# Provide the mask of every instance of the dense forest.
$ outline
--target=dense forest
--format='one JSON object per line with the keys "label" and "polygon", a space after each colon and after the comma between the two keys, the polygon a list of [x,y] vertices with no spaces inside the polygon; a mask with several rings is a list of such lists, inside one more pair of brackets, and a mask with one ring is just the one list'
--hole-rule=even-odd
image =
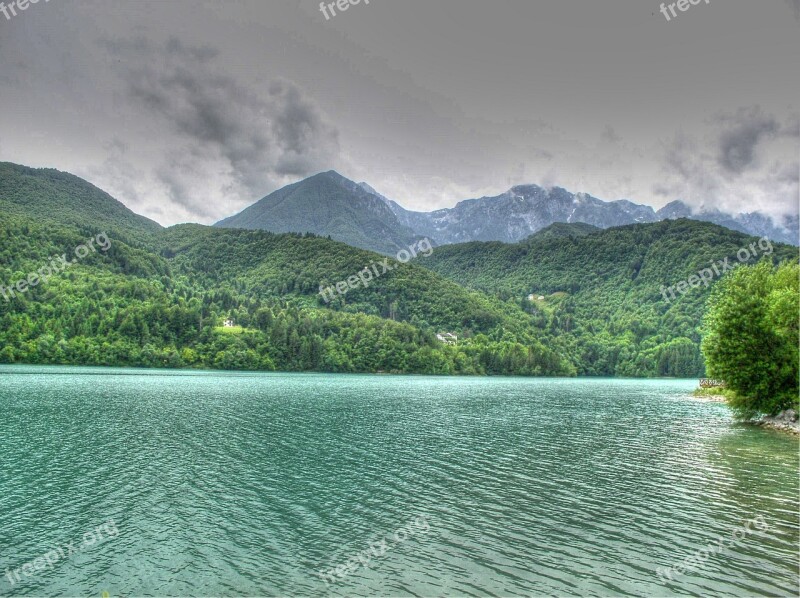
{"label": "dense forest", "polygon": [[[584,225],[555,225],[520,244],[476,243],[435,248],[433,255],[402,264],[363,287],[324,303],[318,289],[345,279],[384,256],[313,235],[285,234],[183,225],[166,229],[133,213],[107,194],[72,175],[0,163],[0,285],[8,287],[102,232],[111,240],[109,251],[93,252],[52,278],[0,303],[0,363],[109,365],[301,371],[461,374],[668,376],[699,376],[705,370],[699,349],[701,321],[709,291],[701,287],[669,304],[662,300],[659,285],[677,283],[712,260],[731,255],[754,239],[712,224],[684,220],[600,230]],[[797,260],[797,248],[776,245],[769,261]],[[455,334],[459,341],[448,345],[436,339],[443,331]]]}
{"label": "dense forest", "polygon": [[[377,255],[309,235],[281,235],[187,225],[161,232],[156,250],[148,237],[131,244],[111,237],[110,250],[93,254],[46,281],[6,301],[0,298],[0,363],[122,365],[152,367],[205,367],[225,369],[306,371],[556,375],[574,375],[576,368],[538,340],[524,312],[463,288],[413,264],[401,265],[370,288],[358,290],[324,308],[317,292],[322,276],[340,281],[376,259]],[[25,278],[57,255],[68,253],[97,233],[93,228],[55,225],[2,215],[0,221],[0,278],[5,286]],[[455,330],[466,336],[458,345],[446,345],[435,339],[437,330]],[[228,318],[236,324],[228,329],[221,324]]]}
{"label": "dense forest", "polygon": [[705,366],[700,349],[703,317],[712,287],[721,278],[716,276],[709,286],[695,287],[667,302],[661,288],[685,281],[699,271],[723,260],[739,266],[738,251],[756,242],[756,251],[742,265],[763,261],[773,264],[798,260],[798,248],[776,243],[762,243],[768,249],[761,251],[756,238],[708,223],[684,219],[601,230],[585,224],[555,224],[518,244],[472,243],[437,248],[426,264],[430,269],[468,288],[476,289],[505,302],[514,302],[531,315],[547,342],[559,343],[581,375],[626,376],[702,376]]}

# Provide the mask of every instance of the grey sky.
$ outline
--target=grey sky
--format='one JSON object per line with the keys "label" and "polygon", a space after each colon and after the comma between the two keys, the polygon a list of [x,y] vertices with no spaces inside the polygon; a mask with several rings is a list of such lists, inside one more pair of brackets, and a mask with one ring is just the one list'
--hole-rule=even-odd
{"label": "grey sky", "polygon": [[626,198],[658,207],[674,199],[729,211],[798,212],[800,8],[797,0],[712,0],[690,7],[668,23],[655,0],[369,0],[327,21],[314,0],[236,2],[51,0],[32,5],[10,20],[0,16],[0,160],[71,171],[102,187],[136,211],[165,224],[187,221],[210,223],[240,210],[278,187],[322,170],[336,169],[413,209],[448,207],[461,199],[501,193],[515,183],[558,185],[607,199]]}

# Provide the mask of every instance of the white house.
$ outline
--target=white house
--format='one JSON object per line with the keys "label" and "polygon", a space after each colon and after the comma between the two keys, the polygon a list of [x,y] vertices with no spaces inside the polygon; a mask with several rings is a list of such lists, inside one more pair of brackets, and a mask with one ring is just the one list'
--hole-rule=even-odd
{"label": "white house", "polygon": [[456,335],[452,333],[446,332],[444,333],[437,333],[436,338],[441,342],[447,344],[456,345],[458,339]]}
{"label": "white house", "polygon": [[229,318],[223,322],[223,326],[227,328],[231,328],[235,326],[235,324],[233,320]]}

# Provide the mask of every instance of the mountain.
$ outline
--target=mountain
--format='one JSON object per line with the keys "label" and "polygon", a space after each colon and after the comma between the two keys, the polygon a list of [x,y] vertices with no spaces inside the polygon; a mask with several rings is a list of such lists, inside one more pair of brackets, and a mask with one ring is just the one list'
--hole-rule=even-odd
{"label": "mountain", "polygon": [[278,233],[311,233],[332,238],[360,248],[372,250],[392,256],[402,249],[406,249],[421,237],[400,222],[385,199],[332,171],[314,176],[276,191],[239,213],[217,223],[216,227],[262,230]]}
{"label": "mountain", "polygon": [[[422,267],[419,261],[404,263],[318,236],[182,225],[164,229],[134,215],[87,182],[72,176],[53,176],[45,187],[36,176],[15,176],[22,169],[12,168],[0,197],[0,359],[0,363],[20,363],[302,371],[465,374],[575,375],[574,366],[538,340],[527,313],[515,306],[458,285]],[[110,246],[53,271],[53,255],[70,254],[90,236],[107,230]],[[319,293],[320,286],[353,279],[366,265],[374,269],[375,277],[326,303]],[[435,336],[441,330],[458,334],[459,345],[443,344]],[[103,211],[88,216],[87,204]],[[230,318],[235,326],[222,326]]]}
{"label": "mountain", "polygon": [[441,245],[474,241],[500,241],[509,243],[518,242],[554,223],[567,223],[582,222],[601,228],[608,228],[638,223],[649,223],[684,217],[713,223],[748,234],[767,237],[775,241],[799,245],[798,232],[800,228],[797,216],[785,218],[781,227],[775,226],[770,218],[758,213],[731,215],[715,210],[706,210],[693,214],[689,206],[680,201],[674,201],[656,212],[649,206],[637,204],[627,200],[604,201],[583,193],[574,194],[559,187],[547,190],[535,185],[516,186],[502,195],[462,201],[453,208],[443,209],[428,213],[408,211],[394,201],[386,200],[400,221],[409,228],[434,240]]}
{"label": "mountain", "polygon": [[570,224],[564,223],[554,223],[547,227],[528,237],[528,241],[534,238],[537,240],[573,238],[574,239],[598,232],[603,229],[592,225],[583,223],[574,223]]}
{"label": "mountain", "polygon": [[653,208],[626,200],[604,201],[584,193],[573,193],[559,187],[545,189],[536,185],[516,186],[501,195],[461,201],[454,207],[428,212],[411,211],[381,194],[365,182],[355,183],[334,172],[320,174],[275,192],[237,215],[220,222],[217,226],[268,230],[274,232],[312,232],[356,246],[391,255],[410,244],[414,238],[425,237],[438,245],[480,241],[518,242],[554,223],[584,223],[603,228],[686,217],[718,224],[734,230],[798,245],[798,218],[787,218],[781,227],[775,226],[769,218],[757,213],[728,215],[713,209],[694,214],[683,202],[675,201],[656,212]]}
{"label": "mountain", "polygon": [[[312,234],[286,233],[187,225],[162,228],[130,212],[106,194],[79,178],[52,171],[30,171],[6,165],[0,198],[0,362],[303,371],[537,375],[698,376],[704,372],[698,345],[708,289],[699,288],[668,302],[661,288],[682,282],[714,261],[733,260],[741,248],[759,246],[759,239],[709,223],[680,219],[602,229],[586,223],[554,223],[517,243],[479,242],[441,246],[407,264]],[[112,242],[107,252],[95,252],[22,292],[17,284],[101,230]],[[771,253],[759,259],[798,261],[798,248],[775,244]],[[326,173],[353,198],[364,192],[388,209],[388,201]],[[319,290],[349,280],[352,288],[325,301]],[[359,284],[356,274],[369,266],[377,275],[367,284]],[[455,333],[458,344],[440,343],[436,333]],[[330,179],[318,183],[329,189]]]}
{"label": "mountain", "polygon": [[652,222],[656,220],[655,212],[650,207],[635,204],[626,200],[606,202],[582,193],[574,194],[558,187],[549,190],[533,185],[516,186],[502,195],[461,201],[455,207],[427,213],[406,211],[395,204],[391,206],[401,222],[418,233],[429,237],[441,245],[473,241],[490,241],[517,242],[555,222],[581,222],[604,228],[639,222]]}
{"label": "mountain", "polygon": [[[319,237],[183,225],[166,229],[159,235],[160,251],[142,251],[114,238],[108,254],[91,256],[39,285],[5,299],[14,283],[49,262],[53,253],[67,251],[85,238],[77,228],[42,226],[32,220],[0,218],[0,293],[0,363],[16,363],[254,370],[471,374],[574,375],[576,368],[550,348],[543,345],[529,324],[529,316],[515,306],[467,289],[415,264],[391,263],[393,270],[372,282],[368,288],[356,288],[326,305],[318,293],[320,281],[346,280],[365,266],[388,258]],[[436,331],[454,331],[460,338],[459,346],[446,345],[436,340]],[[222,326],[230,318],[235,326]]]}
{"label": "mountain", "polygon": [[[580,374],[628,376],[686,376],[701,371],[700,328],[710,290],[702,286],[671,299],[664,288],[686,281],[703,269],[728,258],[730,264],[738,264],[737,251],[755,244],[757,251],[748,263],[764,259],[777,263],[783,260],[798,261],[798,248],[787,245],[759,243],[759,239],[714,224],[684,219],[593,230],[584,224],[554,224],[520,243],[476,242],[438,247],[425,266],[460,284],[523,306],[534,316],[535,326],[544,332],[549,346],[556,346],[577,365]],[[713,276],[710,286],[720,278]]]}
{"label": "mountain", "polygon": [[796,245],[800,245],[798,234],[800,230],[800,222],[797,215],[784,217],[781,228],[776,227],[771,219],[759,213],[743,213],[733,216],[714,209],[705,209],[693,214],[690,207],[680,200],[676,200],[666,205],[655,213],[658,220],[682,218],[689,218],[701,221],[711,222],[733,230],[762,237],[765,236],[774,241]]}
{"label": "mountain", "polygon": [[53,169],[36,169],[2,161],[0,165],[0,214],[32,218],[38,221],[83,226],[91,225],[94,230],[99,229],[109,233],[124,234],[134,233],[149,238],[163,228],[158,223],[136,214],[105,192],[74,175]]}

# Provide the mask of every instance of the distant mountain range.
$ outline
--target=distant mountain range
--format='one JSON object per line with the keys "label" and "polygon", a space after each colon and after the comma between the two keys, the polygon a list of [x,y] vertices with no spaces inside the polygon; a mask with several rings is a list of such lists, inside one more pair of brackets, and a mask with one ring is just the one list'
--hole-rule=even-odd
{"label": "distant mountain range", "polygon": [[545,189],[536,185],[517,186],[502,195],[461,201],[454,207],[428,212],[411,211],[379,193],[366,183],[356,183],[330,170],[276,191],[238,214],[215,224],[221,227],[266,230],[272,232],[312,232],[359,247],[389,254],[407,246],[420,237],[426,237],[438,245],[477,241],[497,241],[516,243],[555,223],[584,223],[603,228],[681,218],[712,222],[737,231],[798,245],[798,216],[785,219],[782,228],[774,225],[770,218],[758,213],[732,215],[713,210],[692,214],[691,209],[681,201],[675,201],[658,210],[626,200],[604,201],[584,193],[572,193],[560,187]]}

